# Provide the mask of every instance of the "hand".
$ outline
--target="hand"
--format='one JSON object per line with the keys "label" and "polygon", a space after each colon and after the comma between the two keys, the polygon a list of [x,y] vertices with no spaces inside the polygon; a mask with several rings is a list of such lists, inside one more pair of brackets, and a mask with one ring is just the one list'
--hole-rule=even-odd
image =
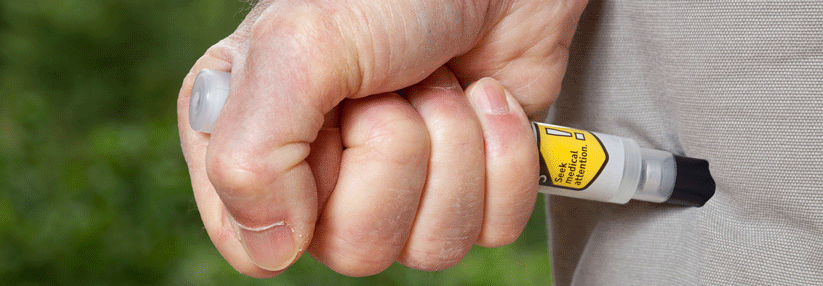
{"label": "hand", "polygon": [[[375,274],[396,260],[416,269],[439,270],[456,264],[474,243],[491,247],[508,244],[518,237],[530,215],[536,194],[537,152],[526,114],[540,118],[557,95],[566,64],[567,48],[584,3],[532,1],[351,1],[340,3],[297,1],[261,1],[234,33],[208,50],[185,78],[178,102],[179,129],[184,153],[190,171],[195,198],[207,231],[218,250],[236,270],[254,277],[271,277],[286,269],[307,249],[320,261],[339,273],[355,276]],[[188,124],[188,101],[195,74],[203,68],[232,71],[232,83],[227,101],[211,135],[193,131]],[[404,97],[388,92],[405,88]],[[461,87],[477,80],[464,93]]]}

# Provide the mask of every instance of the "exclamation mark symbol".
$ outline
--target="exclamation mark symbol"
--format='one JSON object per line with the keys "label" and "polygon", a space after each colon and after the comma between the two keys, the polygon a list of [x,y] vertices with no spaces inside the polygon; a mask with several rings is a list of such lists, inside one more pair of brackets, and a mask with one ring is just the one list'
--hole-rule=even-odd
{"label": "exclamation mark symbol", "polygon": [[548,128],[546,128],[545,131],[547,135],[559,136],[564,137],[572,137],[572,133],[564,131]]}
{"label": "exclamation mark symbol", "polygon": [[564,137],[573,137],[578,140],[585,141],[585,137],[583,133],[581,133],[575,132],[574,135],[570,132],[563,131],[550,128],[546,127],[545,130],[546,134],[549,135]]}

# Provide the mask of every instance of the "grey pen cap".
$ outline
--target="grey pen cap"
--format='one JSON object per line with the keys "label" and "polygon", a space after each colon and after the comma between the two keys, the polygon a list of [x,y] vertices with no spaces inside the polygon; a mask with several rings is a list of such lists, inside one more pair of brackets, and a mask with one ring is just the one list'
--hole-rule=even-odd
{"label": "grey pen cap", "polygon": [[231,74],[227,72],[204,69],[199,72],[192,89],[189,106],[189,117],[190,125],[194,130],[210,134],[213,129],[216,121],[222,109],[228,94]]}

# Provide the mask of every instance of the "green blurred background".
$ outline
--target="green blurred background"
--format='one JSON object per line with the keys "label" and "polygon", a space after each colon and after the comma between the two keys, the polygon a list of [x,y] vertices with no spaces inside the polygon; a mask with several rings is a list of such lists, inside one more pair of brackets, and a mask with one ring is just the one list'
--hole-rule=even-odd
{"label": "green blurred background", "polygon": [[257,280],[236,273],[211,245],[194,203],[188,173],[182,157],[176,124],[175,105],[180,82],[193,63],[209,46],[230,33],[250,8],[249,4],[238,0],[76,0],[42,1],[2,0],[0,7],[0,285],[76,284],[91,285],[180,285],[243,284],[308,285],[318,284],[445,285],[548,285],[551,279],[541,198],[525,233],[512,245],[494,250],[475,247],[459,265],[441,272],[414,271],[397,264],[377,276],[352,279],[338,275],[306,255],[294,266],[277,278]]}

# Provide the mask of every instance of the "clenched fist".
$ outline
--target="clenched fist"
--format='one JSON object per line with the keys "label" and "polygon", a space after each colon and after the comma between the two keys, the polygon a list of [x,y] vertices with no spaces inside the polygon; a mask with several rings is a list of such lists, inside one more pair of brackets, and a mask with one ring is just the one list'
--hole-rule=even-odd
{"label": "clenched fist", "polygon": [[[490,247],[506,245],[517,238],[531,215],[537,191],[538,159],[528,117],[541,118],[557,95],[566,66],[568,46],[586,1],[496,1],[354,0],[332,1],[260,1],[235,32],[209,49],[186,76],[178,98],[179,131],[199,211],[211,239],[224,258],[240,272],[255,277],[271,277],[283,271],[307,250],[322,263],[342,274],[356,276],[376,274],[396,261],[415,269],[438,270],[455,265],[474,244]],[[188,126],[188,104],[196,72],[206,68],[232,72],[229,96],[211,134],[196,132]]]}

